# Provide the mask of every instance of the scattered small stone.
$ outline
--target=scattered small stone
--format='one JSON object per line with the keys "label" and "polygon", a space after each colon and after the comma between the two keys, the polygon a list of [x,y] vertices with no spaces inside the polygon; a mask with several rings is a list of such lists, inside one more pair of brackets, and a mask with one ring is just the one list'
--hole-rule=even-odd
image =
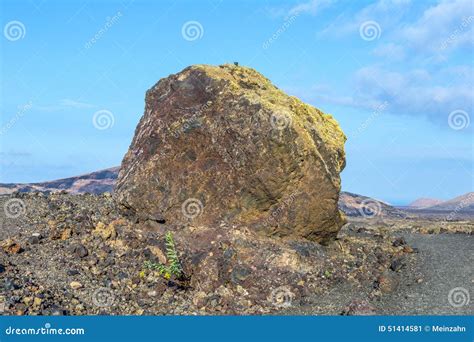
{"label": "scattered small stone", "polygon": [[381,274],[377,279],[375,283],[375,287],[379,289],[382,293],[390,293],[394,291],[398,286],[398,281],[393,275],[385,274]]}
{"label": "scattered small stone", "polygon": [[95,266],[92,266],[90,269],[90,270],[93,275],[97,275],[95,276],[102,274],[100,273],[104,273]]}
{"label": "scattered small stone", "polygon": [[42,301],[42,299],[38,297],[35,297],[33,301],[33,306],[39,307],[41,305]]}
{"label": "scattered small stone", "polygon": [[117,278],[121,280],[126,279],[128,278],[128,274],[122,271],[121,271],[117,274]]}
{"label": "scattered small stone", "polygon": [[384,253],[380,251],[376,251],[375,254],[376,257],[379,264],[384,265],[388,263],[389,259],[389,257]]}
{"label": "scattered small stone", "polygon": [[40,242],[40,238],[37,236],[30,236],[27,241],[29,245],[35,245],[39,243]]}
{"label": "scattered small stone", "polygon": [[356,315],[360,316],[369,315],[375,315],[376,311],[375,307],[365,300],[356,300],[358,299],[354,300],[343,310],[341,314],[343,315],[352,316]]}
{"label": "scattered small stone", "polygon": [[391,262],[390,269],[395,272],[398,272],[404,265],[404,264],[401,258],[396,258]]}
{"label": "scattered small stone", "polygon": [[69,239],[72,235],[72,230],[69,228],[67,228],[63,230],[61,234],[60,239],[64,241],[65,240]]}
{"label": "scattered small stone", "polygon": [[67,273],[69,276],[74,276],[80,274],[80,272],[74,269],[70,269],[72,270],[68,270]]}
{"label": "scattered small stone", "polygon": [[15,290],[20,288],[13,280],[9,278],[5,278],[3,286],[5,290]]}
{"label": "scattered small stone", "polygon": [[207,295],[205,292],[201,291],[198,291],[194,296],[192,300],[194,305],[199,308],[203,307],[206,305],[207,301]]}
{"label": "scattered small stone", "polygon": [[82,288],[83,286],[80,282],[74,281],[70,283],[70,287],[75,290]]}
{"label": "scattered small stone", "polygon": [[112,238],[112,239],[116,237],[116,232],[115,228],[113,224],[106,225],[102,222],[99,222],[96,226],[95,231],[94,229],[93,234],[99,236],[103,239],[106,240]]}
{"label": "scattered small stone", "polygon": [[48,313],[53,316],[60,316],[67,315],[67,310],[65,310],[56,306],[57,305],[53,305],[49,310]]}
{"label": "scattered small stone", "polygon": [[236,290],[238,294],[239,292],[239,294],[244,296],[248,295],[248,291],[244,289],[241,285],[237,285]]}
{"label": "scattered small stone", "polygon": [[2,244],[2,246],[5,252],[9,254],[17,254],[22,252],[23,250],[23,249],[20,245],[20,244],[11,239],[6,239]]}
{"label": "scattered small stone", "polygon": [[229,259],[230,259],[235,255],[235,251],[234,249],[230,247],[225,250],[223,254],[224,258]]}
{"label": "scattered small stone", "polygon": [[61,238],[62,232],[57,229],[58,228],[52,227],[50,232],[49,234],[49,238],[52,240],[57,240]]}
{"label": "scattered small stone", "polygon": [[89,255],[87,248],[84,245],[80,244],[78,244],[73,247],[73,251],[74,255],[80,258],[83,258]]}
{"label": "scattered small stone", "polygon": [[406,241],[404,237],[400,237],[396,239],[395,239],[392,245],[395,247],[397,247],[401,246],[406,245],[407,242]]}
{"label": "scattered small stone", "polygon": [[234,268],[231,274],[231,281],[236,284],[238,284],[244,281],[248,278],[251,273],[251,270],[245,267],[241,266],[238,266]]}
{"label": "scattered small stone", "polygon": [[209,304],[210,302],[211,307],[216,308],[219,303],[219,299],[220,299],[218,295],[215,295],[211,296],[208,300]]}
{"label": "scattered small stone", "polygon": [[30,306],[33,301],[33,297],[25,297],[23,298],[23,302],[26,306]]}
{"label": "scattered small stone", "polygon": [[97,264],[98,262],[98,258],[96,256],[92,255],[93,256],[90,256],[87,262],[90,266],[93,266]]}
{"label": "scattered small stone", "polygon": [[115,261],[113,257],[112,256],[108,256],[108,257],[100,262],[99,265],[104,268],[111,266],[115,264]]}
{"label": "scattered small stone", "polygon": [[161,264],[166,264],[167,259],[165,255],[158,246],[150,245],[146,247],[148,248],[148,250],[156,257]]}

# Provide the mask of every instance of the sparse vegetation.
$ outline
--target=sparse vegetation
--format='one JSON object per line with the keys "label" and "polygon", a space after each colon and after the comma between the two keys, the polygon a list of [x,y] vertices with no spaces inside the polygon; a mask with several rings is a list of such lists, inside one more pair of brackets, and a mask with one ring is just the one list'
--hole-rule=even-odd
{"label": "sparse vegetation", "polygon": [[169,279],[173,276],[177,279],[183,278],[184,274],[176,249],[173,236],[171,232],[167,232],[165,236],[166,248],[167,265],[162,264],[149,261],[145,261],[144,265],[147,269],[154,270],[158,271],[164,278]]}

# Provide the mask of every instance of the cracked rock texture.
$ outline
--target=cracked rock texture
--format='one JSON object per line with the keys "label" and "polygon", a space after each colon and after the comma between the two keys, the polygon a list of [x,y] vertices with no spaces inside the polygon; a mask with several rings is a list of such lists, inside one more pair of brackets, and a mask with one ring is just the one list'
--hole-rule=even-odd
{"label": "cracked rock texture", "polygon": [[223,223],[247,227],[261,236],[300,237],[320,242],[327,242],[336,236],[345,221],[337,207],[340,190],[340,173],[345,165],[344,143],[346,138],[335,120],[329,115],[281,91],[262,75],[250,68],[231,65],[214,66],[196,65],[161,80],[146,93],[145,112],[138,125],[131,145],[123,160],[114,195],[125,210],[142,221],[150,220],[170,224],[190,223],[218,227]]}

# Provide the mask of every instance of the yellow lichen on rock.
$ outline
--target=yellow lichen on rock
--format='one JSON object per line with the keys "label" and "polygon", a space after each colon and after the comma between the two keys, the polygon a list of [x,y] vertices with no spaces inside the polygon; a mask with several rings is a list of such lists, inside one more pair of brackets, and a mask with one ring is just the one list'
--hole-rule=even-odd
{"label": "yellow lichen on rock", "polygon": [[116,232],[115,228],[113,224],[106,225],[102,222],[99,222],[96,226],[95,230],[93,232],[94,235],[99,236],[104,240],[113,239],[116,237]]}

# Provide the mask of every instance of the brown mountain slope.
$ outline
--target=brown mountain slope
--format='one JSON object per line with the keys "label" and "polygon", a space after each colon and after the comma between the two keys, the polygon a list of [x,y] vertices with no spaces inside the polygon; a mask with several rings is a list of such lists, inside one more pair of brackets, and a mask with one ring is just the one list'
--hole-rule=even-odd
{"label": "brown mountain slope", "polygon": [[431,198],[419,198],[409,204],[408,207],[416,209],[419,209],[431,207],[439,204],[443,202],[442,200]]}
{"label": "brown mountain slope", "polygon": [[456,197],[452,199],[430,207],[427,209],[434,210],[442,210],[449,211],[453,210],[460,211],[474,211],[474,192],[470,192],[463,195]]}
{"label": "brown mountain slope", "polygon": [[71,193],[91,193],[98,194],[112,191],[119,171],[119,167],[114,167],[82,175],[51,181],[35,183],[15,184],[16,183],[2,184],[0,182],[0,195],[11,193],[15,191],[24,192],[52,192],[64,190]]}
{"label": "brown mountain slope", "polygon": [[386,217],[399,218],[407,216],[403,211],[378,200],[368,197],[348,192],[341,192],[339,199],[339,209],[345,213],[345,215],[352,217],[365,217],[369,218],[376,217]]}

